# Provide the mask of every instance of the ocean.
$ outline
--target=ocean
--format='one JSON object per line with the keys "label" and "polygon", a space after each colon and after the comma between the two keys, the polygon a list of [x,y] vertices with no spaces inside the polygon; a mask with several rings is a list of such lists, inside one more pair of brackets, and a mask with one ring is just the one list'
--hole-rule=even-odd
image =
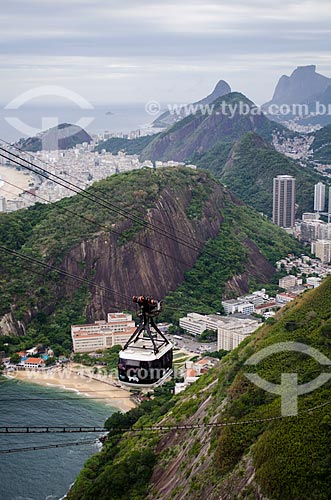
{"label": "ocean", "polygon": [[5,109],[5,105],[0,105],[0,138],[10,142],[16,141],[22,137],[34,136],[42,129],[47,129],[59,123],[70,123],[79,125],[82,118],[87,118],[90,122],[86,126],[82,123],[83,128],[90,133],[98,134],[107,130],[112,133],[127,133],[134,130],[148,128],[156,117],[147,113],[144,104],[114,104],[93,106],[93,109],[81,109],[77,106],[67,105],[68,106],[58,105],[60,106],[38,105],[32,106],[24,105],[17,109]]}
{"label": "ocean", "polygon": [[[8,435],[0,434],[0,496],[0,500],[59,500],[66,494],[86,461],[89,457],[100,449],[99,443],[80,446],[22,452],[7,454],[1,454],[2,450],[95,439],[99,436],[92,434],[36,434]],[[0,427],[7,426],[102,426],[106,420],[116,409],[86,398],[79,397],[75,393],[55,388],[36,385],[0,377]],[[44,398],[61,398],[61,400],[48,401]],[[26,398],[37,399],[25,401]],[[69,398],[77,397],[75,401]]]}

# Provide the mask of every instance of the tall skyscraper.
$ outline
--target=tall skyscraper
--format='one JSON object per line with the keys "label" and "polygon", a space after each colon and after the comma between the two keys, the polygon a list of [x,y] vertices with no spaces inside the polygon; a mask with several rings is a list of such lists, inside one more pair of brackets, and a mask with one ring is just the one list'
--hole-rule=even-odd
{"label": "tall skyscraper", "polygon": [[4,197],[0,196],[0,212],[6,212],[6,199]]}
{"label": "tall skyscraper", "polygon": [[329,187],[329,196],[328,209],[328,213],[331,214],[331,187]]}
{"label": "tall skyscraper", "polygon": [[323,212],[325,208],[325,185],[320,182],[315,185],[314,200],[314,210],[317,212]]}
{"label": "tall skyscraper", "polygon": [[289,228],[294,227],[295,223],[295,178],[289,175],[280,175],[273,179],[273,223],[284,228]]}

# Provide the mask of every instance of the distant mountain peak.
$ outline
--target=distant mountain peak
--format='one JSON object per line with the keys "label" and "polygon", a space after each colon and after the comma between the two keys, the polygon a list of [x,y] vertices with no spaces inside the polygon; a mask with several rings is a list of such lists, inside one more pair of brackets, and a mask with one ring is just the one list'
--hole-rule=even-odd
{"label": "distant mountain peak", "polygon": [[257,109],[255,104],[243,94],[238,92],[232,92],[213,101],[208,113],[199,109],[195,112],[178,121],[171,127],[154,138],[141,153],[141,159],[158,160],[165,161],[169,160],[180,161],[195,161],[196,155],[201,156],[221,143],[231,144],[248,132],[255,132],[270,141],[272,140],[272,133],[277,130],[286,133],[285,129],[267,118],[263,113],[252,111]]}
{"label": "distant mountain peak", "polygon": [[66,123],[62,123],[47,130],[43,131],[36,136],[22,139],[16,144],[21,150],[35,152],[42,150],[55,150],[60,149],[62,150],[69,149],[76,146],[76,144],[80,144],[84,142],[90,143],[92,139],[86,131],[77,125]]}
{"label": "distant mountain peak", "polygon": [[[262,108],[265,113],[273,115],[273,119],[277,119],[281,121],[288,121],[295,120],[298,124],[305,125],[314,125],[319,124],[323,126],[331,122],[331,118],[329,114],[320,112],[320,104],[325,105],[327,109],[331,102],[331,79],[321,74],[316,71],[316,64],[304,66],[299,66],[292,72],[290,76],[284,75],[280,78],[275,89],[272,100],[264,104]],[[303,104],[308,106],[307,111],[301,116],[298,106]],[[284,113],[279,109],[283,105],[290,106],[288,113]],[[277,113],[277,105],[279,110]]]}
{"label": "distant mountain peak", "polygon": [[308,65],[304,66],[299,66],[293,71],[292,75],[297,72],[301,72],[304,71],[306,73],[311,72],[315,73],[316,71],[316,65]]}
{"label": "distant mountain peak", "polygon": [[204,104],[211,103],[217,99],[218,98],[230,93],[232,91],[230,86],[226,81],[222,80],[220,80],[216,85],[212,93],[207,96],[194,104]]}
{"label": "distant mountain peak", "polygon": [[[212,93],[198,101],[194,102],[193,105],[205,105],[210,104],[216,100],[216,99],[225,95],[231,93],[231,87],[227,82],[223,80],[219,80],[216,85]],[[177,114],[172,114],[168,111],[166,111],[159,116],[153,123],[153,126],[157,128],[167,128],[173,125],[177,121],[187,116],[184,106],[182,112]],[[189,108],[190,104],[186,106]]]}
{"label": "distant mountain peak", "polygon": [[313,96],[323,93],[331,83],[331,78],[329,78],[316,72],[316,65],[309,65],[305,66],[299,66],[292,72],[290,76],[284,75],[281,77],[275,89],[272,100],[265,105],[272,104],[298,104],[306,101]]}

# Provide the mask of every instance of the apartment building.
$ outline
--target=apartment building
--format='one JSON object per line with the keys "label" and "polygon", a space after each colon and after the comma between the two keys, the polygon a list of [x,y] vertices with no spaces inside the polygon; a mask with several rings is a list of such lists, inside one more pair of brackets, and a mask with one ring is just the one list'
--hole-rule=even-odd
{"label": "apartment building", "polygon": [[258,320],[252,319],[228,318],[223,318],[219,323],[218,329],[217,346],[217,350],[225,350],[229,351],[234,349],[246,338],[259,328],[260,324]]}
{"label": "apartment building", "polygon": [[107,316],[108,321],[97,321],[93,324],[75,325],[71,326],[71,333],[73,345],[73,349],[75,353],[92,352],[112,347],[115,345],[119,345],[124,346],[135,330],[135,324],[130,314],[118,313],[109,313]]}

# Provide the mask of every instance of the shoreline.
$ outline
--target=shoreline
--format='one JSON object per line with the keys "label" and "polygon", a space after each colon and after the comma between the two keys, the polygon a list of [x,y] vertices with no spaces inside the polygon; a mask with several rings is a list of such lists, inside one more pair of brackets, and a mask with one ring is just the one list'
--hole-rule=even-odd
{"label": "shoreline", "polygon": [[109,380],[110,377],[102,376],[92,376],[91,370],[84,366],[78,365],[60,368],[58,367],[46,371],[30,370],[19,370],[2,374],[10,379],[14,379],[23,382],[31,383],[47,387],[51,387],[61,389],[81,395],[85,396],[102,404],[116,408],[123,412],[127,412],[137,406],[130,396],[130,392],[119,387],[115,387]]}
{"label": "shoreline", "polygon": [[18,188],[14,187],[9,184],[6,184],[6,182],[0,183],[0,196],[3,196],[7,201],[16,199],[25,191],[33,188],[28,185],[32,182],[35,184],[33,176],[31,174],[27,174],[22,171],[18,171],[15,167],[11,167],[0,164],[0,177],[3,181],[7,181],[15,184]]}

